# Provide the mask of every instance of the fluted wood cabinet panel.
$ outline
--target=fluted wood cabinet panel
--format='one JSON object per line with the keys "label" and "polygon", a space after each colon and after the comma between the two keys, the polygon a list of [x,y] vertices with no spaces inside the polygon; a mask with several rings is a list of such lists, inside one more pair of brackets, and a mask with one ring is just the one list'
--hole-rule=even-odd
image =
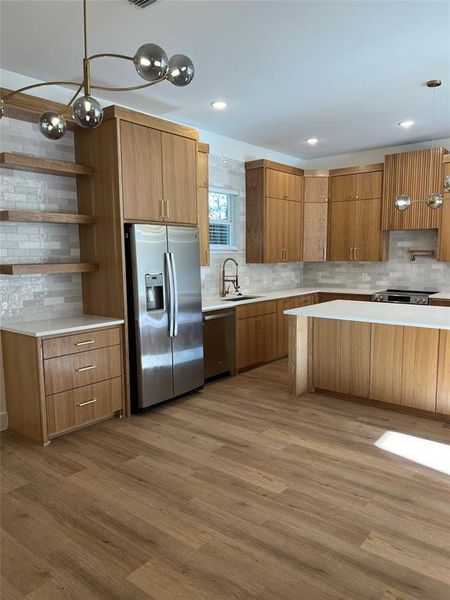
{"label": "fluted wood cabinet panel", "polygon": [[[439,233],[438,252],[438,260],[443,261],[450,262],[450,190],[447,191],[441,187],[444,198],[444,203],[441,209],[438,209],[442,212],[441,221],[441,225]],[[446,162],[443,166],[443,174],[442,181],[444,181],[446,177],[450,176],[450,162]]]}
{"label": "fluted wood cabinet panel", "polygon": [[340,387],[341,369],[341,342],[340,327],[341,321],[330,319],[314,318],[313,327],[313,342],[314,346],[313,367],[313,383],[314,387],[326,390],[339,392]]}
{"label": "fluted wood cabinet panel", "polygon": [[403,353],[403,326],[398,326],[379,324],[372,324],[371,333],[371,350],[370,399],[391,403],[400,404],[402,395],[401,387],[402,375]]}
{"label": "fluted wood cabinet panel", "polygon": [[403,339],[402,397],[401,404],[407,406],[424,410],[435,411],[436,405],[436,386],[438,359],[439,330],[414,327],[404,327]]}
{"label": "fluted wood cabinet panel", "polygon": [[[428,208],[424,201],[429,194],[434,191],[442,191],[442,159],[444,152],[444,148],[435,148],[426,150],[388,155],[385,158],[383,204],[382,229],[388,230],[427,229],[439,228],[442,211]],[[411,198],[412,204],[407,210],[400,212],[394,206],[393,201],[400,194],[406,194]]]}
{"label": "fluted wood cabinet panel", "polygon": [[440,330],[438,367],[438,379],[436,405],[436,412],[443,414],[450,415],[450,331],[446,330]]}
{"label": "fluted wood cabinet panel", "polygon": [[358,396],[364,398],[368,398],[369,394],[370,354],[371,324],[369,323],[346,321],[340,321],[340,361],[341,365],[340,376],[339,392],[354,396]]}

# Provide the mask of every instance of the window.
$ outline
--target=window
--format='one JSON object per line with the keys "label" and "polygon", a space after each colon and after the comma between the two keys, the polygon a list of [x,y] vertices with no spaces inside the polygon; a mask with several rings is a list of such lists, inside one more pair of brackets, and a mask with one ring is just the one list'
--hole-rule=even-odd
{"label": "window", "polygon": [[226,249],[234,246],[233,235],[233,201],[237,194],[227,190],[209,190],[209,239],[212,249]]}

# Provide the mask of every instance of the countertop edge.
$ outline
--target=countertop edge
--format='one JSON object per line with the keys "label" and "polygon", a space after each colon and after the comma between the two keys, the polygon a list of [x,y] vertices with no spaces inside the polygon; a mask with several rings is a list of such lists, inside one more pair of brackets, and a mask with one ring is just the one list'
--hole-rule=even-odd
{"label": "countertop edge", "polygon": [[[124,319],[110,319],[108,320],[101,320],[95,323],[87,323],[76,325],[57,327],[52,329],[32,330],[26,328],[27,323],[25,323],[20,327],[16,324],[7,325],[9,324],[0,326],[0,331],[4,331],[36,338],[64,334],[68,334],[95,329],[100,329],[124,324]],[[30,320],[29,325],[30,325],[34,322]]]}

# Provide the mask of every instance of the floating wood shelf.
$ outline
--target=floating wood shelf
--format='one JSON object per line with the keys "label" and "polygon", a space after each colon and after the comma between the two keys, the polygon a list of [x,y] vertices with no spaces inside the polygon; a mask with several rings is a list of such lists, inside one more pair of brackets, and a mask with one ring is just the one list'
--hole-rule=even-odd
{"label": "floating wood shelf", "polygon": [[95,216],[72,213],[64,213],[22,210],[2,210],[0,213],[0,221],[21,222],[31,222],[54,223],[77,224],[91,224],[95,223]]}
{"label": "floating wood shelf", "polygon": [[7,275],[45,274],[70,273],[79,273],[96,271],[98,269],[98,265],[93,263],[35,263],[31,264],[18,264],[0,265],[0,274]]}
{"label": "floating wood shelf", "polygon": [[36,157],[29,155],[14,153],[5,153],[0,153],[0,166],[4,168],[8,168],[27,171],[67,176],[87,176],[93,174],[93,169],[87,166],[63,161]]}

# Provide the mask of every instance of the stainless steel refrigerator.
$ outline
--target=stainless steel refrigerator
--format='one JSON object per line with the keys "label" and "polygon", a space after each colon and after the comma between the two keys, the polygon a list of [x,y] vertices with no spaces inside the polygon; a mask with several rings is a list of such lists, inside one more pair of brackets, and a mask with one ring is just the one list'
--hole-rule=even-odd
{"label": "stainless steel refrigerator", "polygon": [[203,344],[198,229],[190,227],[134,224],[126,227],[126,233],[130,352],[130,374],[132,409],[136,412],[153,405],[202,387],[204,383],[203,358]]}

